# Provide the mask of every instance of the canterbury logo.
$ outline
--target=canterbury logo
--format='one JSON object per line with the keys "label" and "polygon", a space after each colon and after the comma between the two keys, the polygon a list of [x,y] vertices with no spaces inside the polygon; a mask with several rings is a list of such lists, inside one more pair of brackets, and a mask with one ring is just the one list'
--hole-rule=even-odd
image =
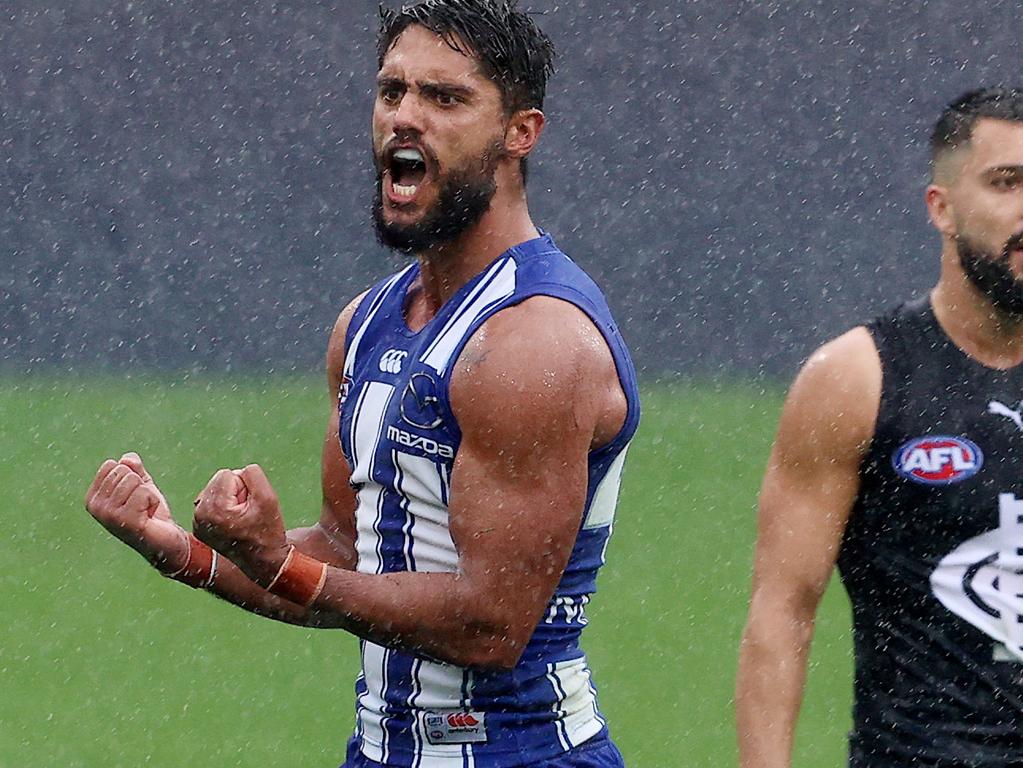
{"label": "canterbury logo", "polygon": [[1013,421],[1021,431],[1023,428],[1023,416],[1021,416],[1021,410],[1023,410],[1023,400],[1020,404],[1020,410],[1014,410],[996,400],[991,400],[988,405],[987,413],[1006,417]]}
{"label": "canterbury logo", "polygon": [[381,357],[379,363],[380,370],[385,373],[395,374],[400,373],[404,359],[408,356],[408,352],[394,349],[388,349]]}
{"label": "canterbury logo", "polygon": [[456,713],[448,716],[447,721],[449,726],[458,728],[471,727],[478,725],[479,721],[469,713]]}

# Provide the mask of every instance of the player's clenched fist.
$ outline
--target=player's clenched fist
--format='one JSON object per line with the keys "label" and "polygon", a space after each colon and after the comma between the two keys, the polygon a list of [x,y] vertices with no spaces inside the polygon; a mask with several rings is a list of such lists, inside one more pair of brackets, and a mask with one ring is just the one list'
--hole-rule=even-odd
{"label": "player's clenched fist", "polygon": [[220,470],[213,476],[196,501],[194,532],[196,537],[236,563],[253,581],[265,585],[274,578],[287,556],[289,548],[276,494],[261,468],[253,464],[241,470]]}
{"label": "player's clenched fist", "polygon": [[127,453],[118,462],[108,458],[100,467],[86,494],[85,505],[90,514],[115,536],[138,551],[153,564],[165,570],[174,570],[186,560],[188,551],[187,534],[172,519],[169,508],[163,496],[144,467],[137,454]]}

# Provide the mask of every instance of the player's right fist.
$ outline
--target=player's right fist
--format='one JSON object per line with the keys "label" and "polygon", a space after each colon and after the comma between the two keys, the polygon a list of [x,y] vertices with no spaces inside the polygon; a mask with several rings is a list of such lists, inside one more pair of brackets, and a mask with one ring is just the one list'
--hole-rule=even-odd
{"label": "player's right fist", "polygon": [[119,462],[109,458],[101,465],[86,494],[85,505],[90,514],[112,534],[136,550],[152,563],[164,570],[174,571],[178,563],[183,566],[188,556],[188,541],[186,532],[174,523],[162,494],[145,471],[136,454],[126,454]]}

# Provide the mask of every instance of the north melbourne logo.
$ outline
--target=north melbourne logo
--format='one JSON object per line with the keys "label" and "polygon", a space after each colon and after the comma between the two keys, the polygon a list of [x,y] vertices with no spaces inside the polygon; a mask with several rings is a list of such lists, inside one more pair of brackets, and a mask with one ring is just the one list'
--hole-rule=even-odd
{"label": "north melbourne logo", "polygon": [[443,425],[443,420],[439,408],[440,398],[435,394],[436,384],[428,374],[422,373],[414,373],[410,378],[400,400],[400,413],[403,420],[414,427],[424,430],[431,430]]}
{"label": "north melbourne logo", "polygon": [[408,356],[408,352],[403,350],[389,349],[381,356],[379,363],[379,369],[385,373],[396,374],[400,373],[404,359]]}
{"label": "north melbourne logo", "polygon": [[1018,660],[1023,660],[1023,552],[1019,545],[1023,540],[1023,502],[1008,493],[999,494],[999,527],[964,542],[941,560],[930,576],[931,589],[939,601],[948,609],[999,642]]}

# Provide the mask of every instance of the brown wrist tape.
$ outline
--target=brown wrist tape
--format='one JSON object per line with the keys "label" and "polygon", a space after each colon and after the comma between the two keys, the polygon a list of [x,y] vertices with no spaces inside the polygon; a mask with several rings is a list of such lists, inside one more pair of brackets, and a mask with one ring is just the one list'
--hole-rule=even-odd
{"label": "brown wrist tape", "polygon": [[327,565],[301,552],[293,546],[277,574],[267,588],[268,592],[307,608],[321,593],[326,579]]}
{"label": "brown wrist tape", "polygon": [[198,589],[206,589],[213,585],[216,574],[219,553],[200,541],[192,534],[188,534],[189,553],[185,565],[173,572],[161,571],[163,575]]}

